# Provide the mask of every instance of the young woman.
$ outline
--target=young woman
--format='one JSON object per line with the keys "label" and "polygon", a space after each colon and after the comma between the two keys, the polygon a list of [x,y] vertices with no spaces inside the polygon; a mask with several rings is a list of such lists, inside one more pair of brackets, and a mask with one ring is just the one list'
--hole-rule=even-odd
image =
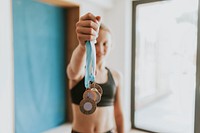
{"label": "young woman", "polygon": [[[120,74],[116,71],[110,68],[106,68],[106,59],[111,49],[111,34],[108,28],[107,28],[101,24],[101,16],[95,16],[91,13],[87,13],[80,18],[76,25],[76,30],[77,36],[79,43],[75,50],[74,50],[69,64],[67,68],[67,73],[69,80],[69,87],[71,92],[72,102],[73,119],[72,126],[72,133],[124,133],[124,125],[120,94],[121,89],[121,78]],[[103,90],[103,93],[101,97],[101,101],[97,105],[95,112],[89,115],[83,114],[80,110],[79,105],[82,99],[82,95],[86,89],[84,85],[85,70],[86,60],[86,41],[92,41],[96,40],[95,46],[96,50],[96,63],[95,82],[99,84]]]}

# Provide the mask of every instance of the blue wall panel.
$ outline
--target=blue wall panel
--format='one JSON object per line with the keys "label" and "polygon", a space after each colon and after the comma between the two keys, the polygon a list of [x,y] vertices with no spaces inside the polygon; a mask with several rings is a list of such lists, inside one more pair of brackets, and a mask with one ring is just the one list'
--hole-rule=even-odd
{"label": "blue wall panel", "polygon": [[65,90],[66,86],[65,81],[66,76],[65,71],[65,58],[64,35],[64,9],[40,3],[36,1],[28,0],[13,0],[13,11],[14,45],[14,67],[15,99],[15,133],[39,133],[43,131],[56,126],[65,122],[66,118],[66,94]]}

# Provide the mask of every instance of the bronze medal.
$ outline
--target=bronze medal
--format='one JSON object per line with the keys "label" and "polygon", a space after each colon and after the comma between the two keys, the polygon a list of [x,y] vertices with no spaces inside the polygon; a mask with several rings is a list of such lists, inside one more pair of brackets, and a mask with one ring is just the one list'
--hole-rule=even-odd
{"label": "bronze medal", "polygon": [[96,109],[96,106],[95,101],[89,98],[87,98],[83,99],[80,103],[80,105],[79,108],[80,106],[80,111],[85,114],[88,115],[92,114]]}
{"label": "bronze medal", "polygon": [[90,89],[87,89],[83,94],[83,99],[89,98],[95,101],[96,101],[97,95],[96,97],[96,93],[92,90]]}
{"label": "bronze medal", "polygon": [[99,103],[101,99],[101,95],[96,88],[91,88],[91,90],[95,92],[96,96],[95,102],[98,103]]}
{"label": "bronze medal", "polygon": [[101,87],[99,87],[101,86],[96,83],[94,81],[90,86],[90,88],[96,88],[102,97],[103,91]]}
{"label": "bronze medal", "polygon": [[100,102],[102,94],[103,94],[103,90],[102,89],[98,84],[93,82],[94,83],[90,84],[90,88],[86,89],[86,90],[83,94],[83,98],[80,103],[79,107],[81,112],[84,114],[89,115],[93,113],[94,113],[95,109],[96,111],[97,103],[99,103]]}

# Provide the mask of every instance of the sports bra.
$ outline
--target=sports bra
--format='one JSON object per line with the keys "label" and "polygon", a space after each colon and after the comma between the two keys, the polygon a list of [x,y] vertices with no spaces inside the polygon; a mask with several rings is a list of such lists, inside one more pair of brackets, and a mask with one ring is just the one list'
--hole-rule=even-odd
{"label": "sports bra", "polygon": [[[98,82],[98,86],[99,85],[102,87],[103,93],[101,97],[101,101],[97,104],[98,107],[103,106],[112,106],[114,104],[116,91],[116,85],[113,78],[112,74],[108,68],[106,66],[106,68],[108,72],[107,77],[108,75],[108,80],[104,83],[99,84]],[[79,105],[79,104],[83,98],[83,93],[84,93],[86,89],[84,85],[84,79],[86,78],[84,78],[79,82],[70,90],[71,94],[72,103]]]}

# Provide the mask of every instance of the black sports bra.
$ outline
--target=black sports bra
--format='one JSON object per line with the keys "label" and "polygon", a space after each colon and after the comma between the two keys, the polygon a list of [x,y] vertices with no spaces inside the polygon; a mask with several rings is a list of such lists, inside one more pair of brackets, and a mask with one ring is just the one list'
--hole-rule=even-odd
{"label": "black sports bra", "polygon": [[[114,104],[116,91],[116,86],[112,75],[109,69],[106,66],[106,68],[108,72],[108,78],[107,82],[102,84],[97,84],[100,85],[102,87],[103,91],[103,93],[101,97],[101,101],[96,105],[99,106],[112,106]],[[84,93],[86,89],[84,85],[84,78],[79,82],[72,88],[70,92],[71,92],[72,103],[79,105],[79,104],[83,98],[83,93]]]}

